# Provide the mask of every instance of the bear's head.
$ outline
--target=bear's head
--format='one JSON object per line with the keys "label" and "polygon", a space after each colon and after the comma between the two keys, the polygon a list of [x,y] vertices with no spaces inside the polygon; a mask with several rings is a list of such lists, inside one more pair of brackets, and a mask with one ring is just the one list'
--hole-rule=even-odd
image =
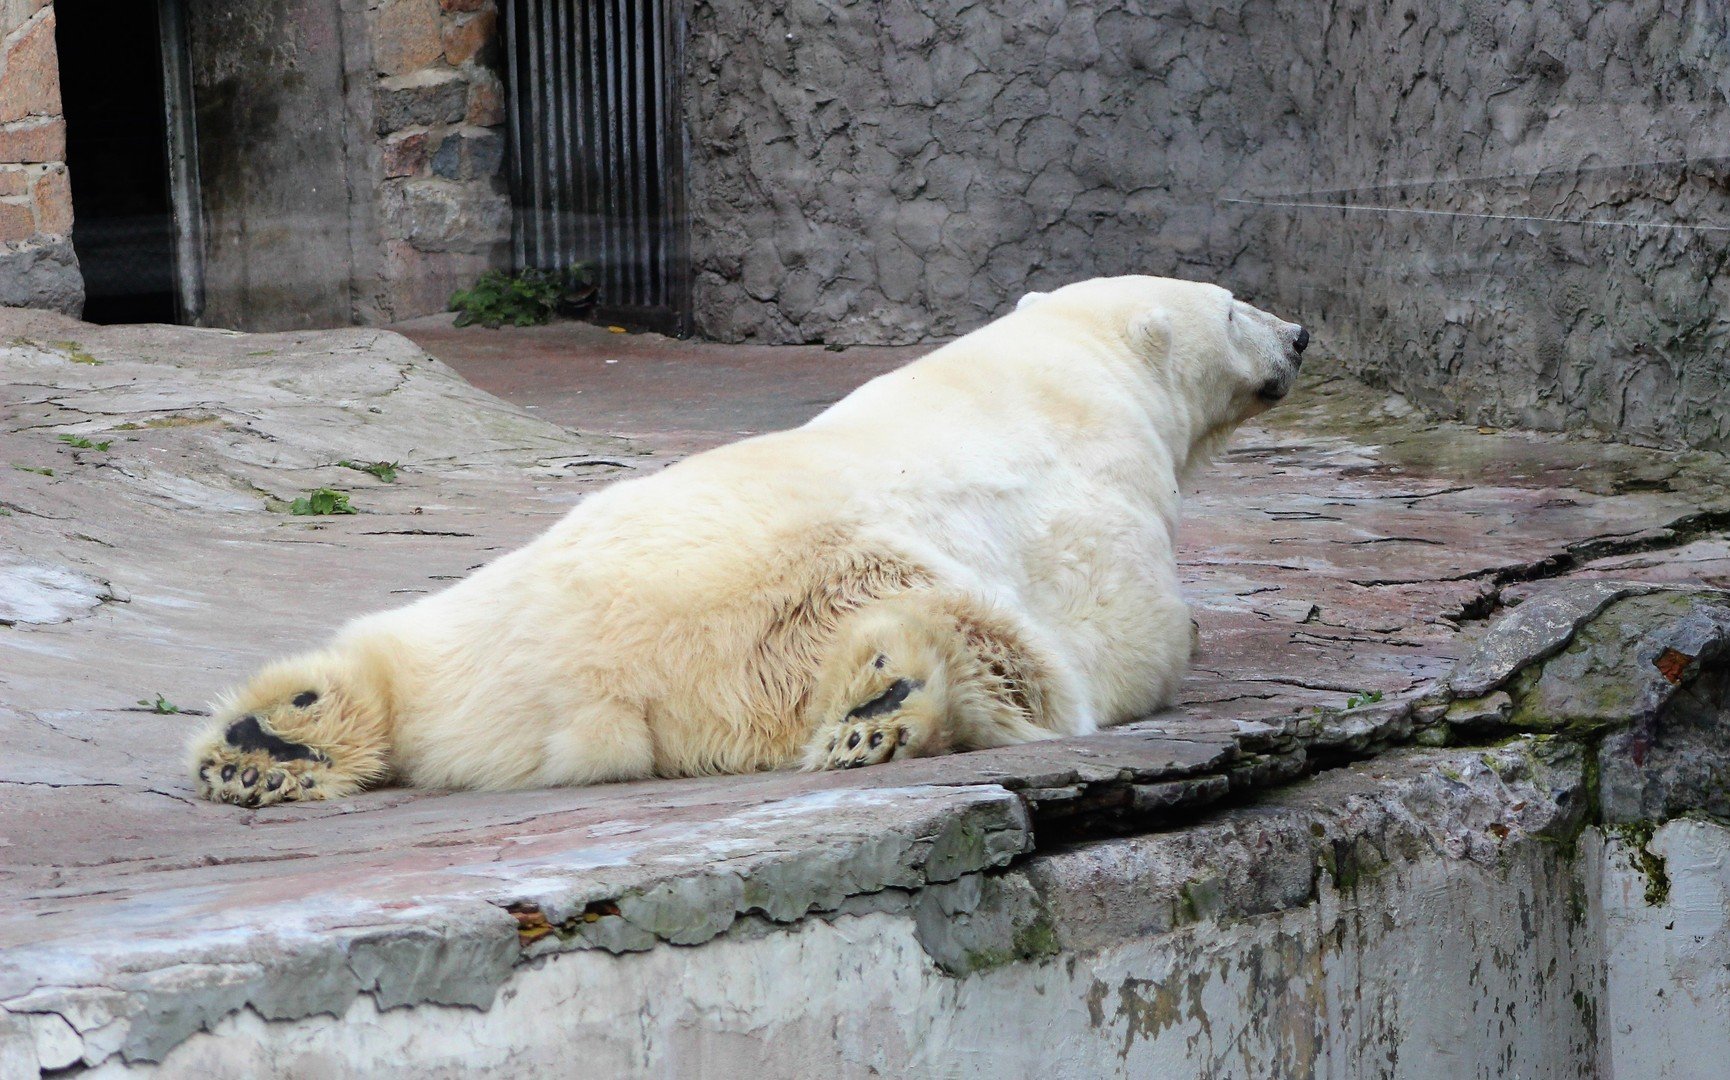
{"label": "bear's head", "polygon": [[1171,398],[1193,412],[1198,436],[1225,431],[1271,407],[1290,392],[1309,341],[1309,331],[1241,301],[1217,285],[1166,278],[1127,276],[1082,281],[1048,293],[1031,293],[1022,298],[1016,309],[1064,319],[1078,331],[1107,337],[1123,347],[1167,390]]}

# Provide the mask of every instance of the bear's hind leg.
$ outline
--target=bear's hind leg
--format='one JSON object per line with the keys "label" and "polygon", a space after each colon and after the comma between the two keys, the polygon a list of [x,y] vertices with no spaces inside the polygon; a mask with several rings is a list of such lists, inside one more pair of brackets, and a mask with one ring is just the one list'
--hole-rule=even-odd
{"label": "bear's hind leg", "polygon": [[1001,629],[957,614],[932,594],[918,593],[869,605],[845,620],[820,671],[808,713],[813,727],[804,757],[805,769],[859,768],[898,758],[938,755],[952,751],[1006,745],[1054,737],[1060,733],[1040,724],[1043,690],[1029,674],[1032,667]]}

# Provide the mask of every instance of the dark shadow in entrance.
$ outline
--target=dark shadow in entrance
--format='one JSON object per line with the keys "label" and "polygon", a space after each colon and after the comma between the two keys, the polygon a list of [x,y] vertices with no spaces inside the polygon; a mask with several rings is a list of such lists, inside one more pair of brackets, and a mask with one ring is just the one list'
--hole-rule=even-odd
{"label": "dark shadow in entrance", "polygon": [[98,323],[176,322],[175,237],[170,190],[158,5],[146,2],[115,3],[110,0],[56,0],[57,41],[74,214],[73,241],[86,286],[85,320]]}

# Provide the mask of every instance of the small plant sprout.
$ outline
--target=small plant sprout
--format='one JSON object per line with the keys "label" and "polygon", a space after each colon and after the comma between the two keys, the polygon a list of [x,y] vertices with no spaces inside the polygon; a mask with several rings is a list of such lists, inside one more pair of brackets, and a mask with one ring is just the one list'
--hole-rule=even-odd
{"label": "small plant sprout", "polygon": [[181,708],[168,700],[159,692],[154,699],[139,699],[136,704],[154,713],[166,715],[179,714],[183,712]]}
{"label": "small plant sprout", "polygon": [[74,449],[89,449],[104,452],[109,450],[112,440],[100,441],[93,441],[86,437],[69,434],[62,434],[57,437],[59,441]]}
{"label": "small plant sprout", "polygon": [[344,459],[337,462],[338,466],[361,472],[367,473],[386,483],[394,482],[398,471],[401,467],[399,462],[361,462]]}
{"label": "small plant sprout", "polygon": [[353,514],[357,512],[351,505],[347,494],[330,488],[318,488],[304,496],[293,500],[289,507],[289,512],[296,516],[319,516],[345,514]]}
{"label": "small plant sprout", "polygon": [[1346,709],[1354,709],[1362,706],[1380,702],[1384,694],[1378,690],[1362,690],[1355,694],[1348,697],[1345,704]]}

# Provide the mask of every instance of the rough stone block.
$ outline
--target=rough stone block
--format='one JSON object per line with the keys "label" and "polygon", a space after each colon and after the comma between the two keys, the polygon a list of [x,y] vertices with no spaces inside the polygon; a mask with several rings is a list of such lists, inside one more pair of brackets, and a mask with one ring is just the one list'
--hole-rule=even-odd
{"label": "rough stone block", "polygon": [[70,238],[59,237],[36,237],[23,242],[0,245],[0,306],[48,308],[76,316],[82,312],[84,300],[84,284]]}
{"label": "rough stone block", "polygon": [[388,0],[378,11],[374,23],[375,61],[378,71],[387,75],[401,75],[424,68],[438,60],[444,50],[440,32],[439,8],[434,0]]}
{"label": "rough stone block", "polygon": [[483,68],[473,69],[470,82],[467,112],[465,121],[469,126],[490,127],[502,125],[506,119],[504,92],[501,80],[492,72]]}
{"label": "rough stone block", "polygon": [[56,164],[48,167],[36,180],[32,194],[38,232],[45,235],[70,235],[73,223],[73,205],[67,166]]}
{"label": "rough stone block", "polygon": [[440,6],[446,12],[473,12],[478,11],[485,7],[491,6],[491,0],[440,0]]}
{"label": "rough stone block", "polygon": [[496,10],[486,8],[471,14],[459,15],[447,20],[442,32],[443,51],[446,61],[454,66],[463,64],[488,51],[498,38],[498,19]]}
{"label": "rough stone block", "polygon": [[438,179],[397,182],[388,187],[383,200],[386,231],[393,238],[407,240],[422,251],[482,252],[510,237],[510,205],[506,196],[477,186]]}
{"label": "rough stone block", "polygon": [[464,129],[446,136],[430,161],[433,174],[446,179],[461,180],[482,179],[497,175],[503,160],[504,150],[504,137],[500,132],[484,129]]}
{"label": "rough stone block", "polygon": [[418,175],[425,171],[428,161],[429,132],[423,130],[396,133],[388,137],[381,146],[381,171],[386,178],[394,178]]}
{"label": "rough stone block", "polygon": [[59,115],[61,110],[57,62],[54,40],[55,19],[50,7],[37,12],[9,44],[0,73],[0,122],[7,122],[34,115]]}
{"label": "rough stone block", "polygon": [[28,200],[0,200],[0,240],[5,242],[27,240],[37,235],[36,220],[32,205]]}
{"label": "rough stone block", "polygon": [[32,179],[28,170],[18,166],[0,166],[0,197],[16,196],[26,194],[32,189]]}
{"label": "rough stone block", "polygon": [[410,127],[460,122],[467,108],[468,88],[466,80],[454,71],[420,71],[407,76],[388,78],[381,81],[375,95],[375,121],[378,134],[383,135]]}
{"label": "rough stone block", "polygon": [[32,118],[0,126],[0,162],[17,163],[35,163],[65,160],[64,122],[60,117],[47,118]]}

